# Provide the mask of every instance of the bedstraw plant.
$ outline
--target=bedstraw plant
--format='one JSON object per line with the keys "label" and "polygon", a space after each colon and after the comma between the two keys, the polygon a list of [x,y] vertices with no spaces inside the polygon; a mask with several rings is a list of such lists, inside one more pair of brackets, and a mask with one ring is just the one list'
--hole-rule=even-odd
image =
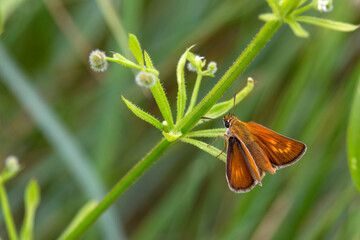
{"label": "bedstraw plant", "polygon": [[[332,10],[332,1],[315,0],[310,2],[306,0],[285,0],[281,1],[267,0],[272,12],[262,14],[258,17],[266,23],[264,25],[234,63],[202,100],[197,103],[198,95],[201,83],[203,77],[213,77],[216,70],[216,62],[211,62],[206,66],[206,58],[195,55],[192,51],[193,47],[189,47],[180,58],[177,65],[176,74],[178,86],[176,110],[176,116],[174,120],[172,111],[159,77],[160,73],[155,67],[147,51],[142,50],[139,42],[135,36],[130,33],[128,45],[137,62],[133,62],[119,53],[113,53],[112,57],[104,56],[105,59],[139,71],[136,80],[137,84],[150,90],[163,117],[163,122],[142,110],[124,96],[121,97],[129,109],[137,116],[160,130],[163,136],[160,142],[118,182],[98,205],[67,235],[62,239],[72,239],[80,237],[103,212],[155,162],[164,152],[176,142],[180,141],[191,144],[225,162],[225,154],[220,154],[221,150],[194,138],[201,137],[217,137],[225,132],[224,128],[190,131],[195,127],[206,121],[203,117],[217,118],[229,111],[233,106],[233,99],[217,103],[220,98],[225,92],[236,80],[280,27],[286,22],[297,37],[309,37],[308,32],[302,27],[301,23],[306,23],[339,31],[354,31],[358,26],[310,16],[303,16],[304,13],[314,8],[321,12]],[[190,71],[196,72],[197,77],[187,108],[187,91],[184,70],[187,66]],[[250,93],[254,86],[253,78],[248,78],[246,86],[236,94],[235,106]],[[93,69],[95,64],[91,63]]]}
{"label": "bedstraw plant", "polygon": [[[135,82],[141,87],[148,89],[154,98],[161,113],[161,120],[144,111],[129,99],[125,92],[121,97],[131,112],[159,130],[163,137],[145,157],[140,161],[122,178],[116,184],[99,203],[93,200],[84,206],[58,239],[79,239],[84,233],[114,202],[125,191],[168,149],[175,143],[180,141],[197,147],[223,161],[227,160],[225,154],[219,149],[195,138],[214,137],[224,134],[225,128],[198,130],[192,130],[208,120],[201,117],[217,118],[222,116],[234,107],[233,98],[221,102],[217,102],[235,81],[282,25],[287,24],[297,37],[309,37],[309,33],[301,25],[305,23],[344,32],[356,30],[359,26],[311,16],[303,16],[310,10],[316,10],[320,12],[328,12],[333,8],[331,0],[267,0],[271,12],[262,14],[258,17],[265,23],[248,45],[226,72],[200,101],[199,92],[203,78],[215,77],[217,66],[216,62],[208,62],[206,58],[195,54],[194,46],[189,47],[181,56],[178,62],[176,70],[176,78],[178,87],[177,94],[176,111],[172,110],[164,90],[164,86],[161,82],[161,74],[152,61],[148,52],[142,49],[140,44],[135,35],[129,34],[128,46],[137,62],[132,61],[120,53],[114,52],[107,57],[104,51],[96,50],[90,54],[89,61],[92,69],[99,72],[105,71],[109,66],[108,62],[118,63],[135,71]],[[8,232],[11,239],[18,239],[4,190],[5,175],[3,171],[0,183],[0,194]],[[254,80],[249,76],[244,88],[236,94],[236,100],[235,105],[239,104],[254,88]],[[193,89],[186,89],[185,69],[196,73],[196,79]],[[34,210],[25,217],[28,222],[23,226],[29,230],[24,230],[21,234],[31,236]],[[360,160],[354,152],[351,162],[354,166],[358,166]],[[35,210],[38,203],[38,196],[35,200],[29,201],[28,205],[32,205]],[[35,192],[36,186],[35,182],[31,182],[29,186],[29,192]],[[358,173],[358,169],[352,168],[354,177]],[[358,125],[356,121],[356,116],[353,116],[352,123]],[[359,180],[357,176],[357,183],[359,187]]]}

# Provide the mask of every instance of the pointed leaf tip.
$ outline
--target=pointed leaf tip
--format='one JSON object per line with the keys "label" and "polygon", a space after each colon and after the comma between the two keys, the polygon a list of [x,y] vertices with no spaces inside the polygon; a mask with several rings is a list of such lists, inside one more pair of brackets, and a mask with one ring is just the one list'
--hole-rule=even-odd
{"label": "pointed leaf tip", "polygon": [[359,28],[359,25],[350,24],[326,19],[308,16],[299,16],[294,19],[298,21],[299,21],[318,26],[334,30],[339,31],[346,32],[350,32],[355,30]]}
{"label": "pointed leaf tip", "polygon": [[130,49],[137,61],[141,67],[144,67],[144,58],[142,52],[141,46],[136,36],[132,34],[129,34],[129,43],[128,41],[129,47]]}

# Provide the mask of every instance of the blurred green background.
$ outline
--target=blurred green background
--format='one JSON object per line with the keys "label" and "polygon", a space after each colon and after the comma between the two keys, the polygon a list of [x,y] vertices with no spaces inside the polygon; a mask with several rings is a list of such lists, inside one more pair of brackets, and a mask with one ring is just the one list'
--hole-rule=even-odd
{"label": "blurred green background", "polygon": [[[360,239],[360,199],[349,173],[346,151],[346,134],[351,104],[360,69],[360,31],[342,33],[307,25],[311,35],[308,39],[298,39],[286,25],[282,27],[222,99],[228,99],[245,85],[248,76],[255,78],[255,90],[236,108],[235,113],[242,121],[255,121],[283,134],[307,143],[307,153],[297,164],[265,177],[262,186],[244,194],[235,194],[229,190],[225,177],[224,163],[190,145],[178,142],[127,191],[104,216],[86,234],[84,239],[348,239]],[[135,84],[133,71],[111,62],[108,72],[98,74],[91,71],[87,63],[90,50],[98,48],[109,53],[120,49],[114,33],[105,21],[97,1],[2,0],[11,7],[2,8],[2,15],[6,17],[5,28],[0,40],[0,168],[8,155],[18,155],[23,171],[6,185],[17,226],[21,224],[23,216],[23,191],[30,178],[37,178],[41,187],[41,201],[35,224],[35,239],[53,239],[61,233],[80,208],[91,199],[102,196],[162,138],[161,133],[132,114],[121,100],[121,94],[154,115],[160,117],[160,113],[150,93]],[[134,33],[151,56],[175,113],[177,88],[175,72],[177,60],[189,45],[196,44],[194,52],[218,63],[218,71],[215,78],[204,78],[200,92],[201,97],[214,85],[254,36],[263,24],[258,18],[258,14],[270,11],[265,1],[237,0],[125,0],[112,2],[121,18],[126,33]],[[320,14],[325,18],[357,24],[360,22],[360,2],[355,0],[336,0],[332,13]],[[186,78],[188,91],[192,88],[196,76],[188,72]],[[7,239],[3,216],[0,216],[0,237]],[[222,127],[221,121],[213,121],[208,127]],[[222,149],[222,141],[218,141],[217,146]],[[320,16],[315,10],[311,15]],[[203,139],[210,143],[213,139]]]}

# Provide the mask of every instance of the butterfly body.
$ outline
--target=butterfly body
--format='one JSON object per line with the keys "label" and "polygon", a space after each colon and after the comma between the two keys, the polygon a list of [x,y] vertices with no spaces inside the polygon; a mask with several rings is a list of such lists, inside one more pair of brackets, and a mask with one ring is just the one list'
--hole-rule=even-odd
{"label": "butterfly body", "polygon": [[223,118],[223,123],[227,129],[226,134],[228,142],[227,151],[226,172],[226,176],[230,189],[236,192],[245,192],[249,191],[257,184],[262,185],[261,180],[266,172],[274,174],[277,169],[293,164],[306,152],[306,145],[298,141],[288,138],[277,133],[258,124],[252,122],[246,123],[241,121],[230,113]]}

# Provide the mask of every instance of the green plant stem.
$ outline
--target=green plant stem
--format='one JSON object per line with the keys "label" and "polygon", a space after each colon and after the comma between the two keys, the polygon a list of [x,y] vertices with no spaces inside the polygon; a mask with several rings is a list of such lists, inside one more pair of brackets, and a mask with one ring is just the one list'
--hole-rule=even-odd
{"label": "green plant stem", "polygon": [[187,111],[185,115],[187,115],[194,107],[195,106],[198,94],[201,83],[201,82],[203,75],[200,73],[198,73],[194,87],[191,98],[189,106]]}
{"label": "green plant stem", "polygon": [[296,16],[311,9],[312,7],[313,9],[313,4],[311,3],[301,8],[294,11],[293,12],[291,15],[294,16]]}
{"label": "green plant stem", "polygon": [[[80,188],[89,198],[95,198],[104,196],[105,192],[103,185],[88,157],[78,142],[57,117],[53,111],[39,95],[31,84],[32,81],[26,77],[18,66],[8,54],[0,40],[0,80],[13,94],[22,106],[27,112],[47,139],[53,148],[59,155]],[[108,211],[100,221],[101,229],[106,237],[108,233],[112,233],[119,229],[114,212]],[[115,235],[109,234],[110,237]]]}
{"label": "green plant stem", "polygon": [[102,213],[110,207],[115,200],[145,172],[174,142],[168,142],[164,137],[151,151],[120,180],[111,190],[89,215],[85,217],[83,221],[70,233],[62,238],[67,240],[70,239],[78,239],[95,221]]}
{"label": "green plant stem", "polygon": [[[205,115],[211,108],[234,82],[270,39],[281,25],[281,22],[271,21],[273,22],[268,22],[261,28],[259,32],[235,62],[214,87],[196,107],[186,116],[179,123],[178,129],[181,129],[183,134],[187,133],[189,131],[194,127],[201,117]],[[142,160],[119,181],[92,212],[70,233],[63,239],[78,239],[95,221],[106,209],[110,207],[113,202],[130,186],[162,155],[174,142],[169,142],[165,139],[162,139],[148,154],[143,160]]]}
{"label": "green plant stem", "polygon": [[0,176],[0,199],[3,213],[6,224],[7,229],[8,231],[9,239],[13,240],[17,240],[18,238],[15,226],[11,212],[7,196],[6,191],[4,186],[3,181]]}
{"label": "green plant stem", "polygon": [[211,108],[220,98],[230,86],[234,83],[241,73],[245,70],[248,65],[265,45],[270,39],[281,25],[281,22],[276,21],[268,22],[263,26],[255,37],[246,48],[235,62],[213,88],[194,109],[179,122],[178,129],[184,134],[190,131],[196,124]]}
{"label": "green plant stem", "polygon": [[289,12],[290,13],[293,12],[299,5],[299,4],[301,0],[284,0],[282,1],[280,6],[283,17],[287,16]]}

